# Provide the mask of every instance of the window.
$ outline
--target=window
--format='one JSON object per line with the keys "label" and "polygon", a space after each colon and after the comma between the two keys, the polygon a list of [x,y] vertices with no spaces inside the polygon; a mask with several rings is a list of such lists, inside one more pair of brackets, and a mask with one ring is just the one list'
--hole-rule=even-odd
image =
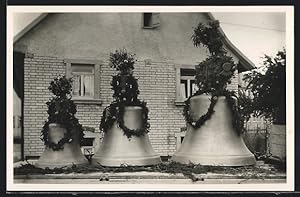
{"label": "window", "polygon": [[73,97],[78,97],[93,98],[94,96],[94,66],[92,65],[87,65],[71,64],[72,73],[73,81],[73,89],[72,93]]}
{"label": "window", "polygon": [[190,96],[198,90],[195,79],[195,67],[190,65],[186,65],[182,66],[176,66],[176,99],[175,104],[178,105],[184,105],[184,101]]}
{"label": "window", "polygon": [[198,90],[197,86],[195,82],[195,70],[193,69],[180,69],[180,97],[184,99],[186,99]]}
{"label": "window", "polygon": [[66,67],[66,73],[67,77],[72,77],[73,81],[72,88],[72,96],[74,101],[78,103],[99,104],[101,104],[100,95],[100,66],[101,62],[93,60],[85,60],[67,59],[66,61],[65,59]]}
{"label": "window", "polygon": [[143,27],[146,29],[150,29],[155,28],[160,26],[160,14],[158,13],[143,13]]}

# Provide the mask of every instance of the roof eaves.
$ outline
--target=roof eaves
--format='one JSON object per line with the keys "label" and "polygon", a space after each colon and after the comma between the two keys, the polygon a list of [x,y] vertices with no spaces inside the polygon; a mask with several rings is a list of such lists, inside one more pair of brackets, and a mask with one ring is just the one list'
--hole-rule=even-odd
{"label": "roof eaves", "polygon": [[43,13],[40,15],[31,22],[26,26],[17,34],[15,35],[13,39],[13,43],[15,43],[21,38],[35,26],[43,20],[48,14],[47,13]]}

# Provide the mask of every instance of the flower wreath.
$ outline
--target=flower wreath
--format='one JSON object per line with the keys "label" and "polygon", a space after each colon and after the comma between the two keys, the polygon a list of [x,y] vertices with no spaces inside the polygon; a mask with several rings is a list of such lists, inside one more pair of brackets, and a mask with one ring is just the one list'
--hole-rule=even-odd
{"label": "flower wreath", "polygon": [[[148,113],[149,111],[147,107],[145,102],[137,101],[139,102],[134,103],[134,105],[127,105],[123,102],[115,102],[109,105],[103,112],[100,125],[100,130],[107,132],[112,126],[115,121],[117,122],[118,126],[122,129],[124,133],[129,139],[133,136],[143,136],[144,134],[149,132],[150,125],[148,121]],[[134,129],[129,129],[124,123],[124,118],[123,120],[124,115],[124,111],[126,106],[137,106],[142,107],[142,115],[143,119],[142,128]]]}

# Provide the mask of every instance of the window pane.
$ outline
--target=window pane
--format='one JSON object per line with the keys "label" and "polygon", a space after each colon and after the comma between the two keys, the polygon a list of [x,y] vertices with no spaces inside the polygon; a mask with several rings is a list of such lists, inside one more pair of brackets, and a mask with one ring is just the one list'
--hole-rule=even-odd
{"label": "window pane", "polygon": [[93,65],[83,64],[72,64],[72,73],[93,73],[94,71],[94,67]]}
{"label": "window pane", "polygon": [[180,69],[180,75],[183,76],[195,76],[195,72],[196,73],[195,69]]}
{"label": "window pane", "polygon": [[86,97],[90,98],[94,96],[94,65],[86,64],[72,64],[71,69],[72,67],[73,85],[73,96],[82,97]]}
{"label": "window pane", "polygon": [[79,75],[73,75],[73,96],[80,96],[80,90],[81,84],[80,86],[81,80],[80,81],[81,77],[80,75]]}
{"label": "window pane", "polygon": [[151,23],[152,13],[144,13],[144,27],[151,27]]}
{"label": "window pane", "polygon": [[86,96],[90,97],[94,96],[94,76],[92,75],[84,75],[84,82],[83,80],[84,91],[83,95]]}
{"label": "window pane", "polygon": [[187,81],[185,80],[181,80],[180,89],[180,97],[183,98],[187,98]]}

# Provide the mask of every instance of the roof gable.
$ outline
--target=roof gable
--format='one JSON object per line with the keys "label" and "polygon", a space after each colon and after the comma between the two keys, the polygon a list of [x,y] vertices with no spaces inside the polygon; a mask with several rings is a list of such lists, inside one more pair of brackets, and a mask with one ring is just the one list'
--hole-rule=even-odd
{"label": "roof gable", "polygon": [[[226,36],[224,32],[220,26],[219,30],[222,36],[224,45],[238,58],[239,62],[238,68],[239,72],[241,72],[253,69],[255,68],[254,62],[253,64],[251,60],[250,60],[235,46],[231,43],[231,42]],[[37,25],[42,21],[45,19],[48,14],[44,13],[42,14],[30,23],[21,31],[14,37],[14,44],[22,38],[26,33],[30,31]],[[212,14],[210,13],[204,13],[202,14],[206,14],[208,18],[208,20],[216,20]]]}

